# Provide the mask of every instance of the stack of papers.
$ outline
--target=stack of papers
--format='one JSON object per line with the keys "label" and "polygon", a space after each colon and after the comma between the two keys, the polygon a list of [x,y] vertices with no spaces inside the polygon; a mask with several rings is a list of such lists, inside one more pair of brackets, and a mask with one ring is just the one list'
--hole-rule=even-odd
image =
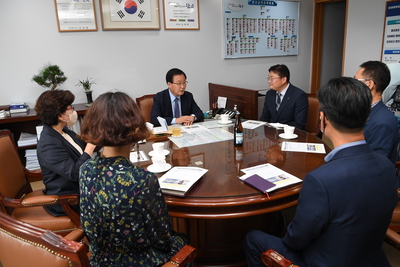
{"label": "stack of papers", "polygon": [[33,171],[34,170],[39,170],[40,168],[40,167],[37,156],[37,150],[35,149],[29,149],[25,151],[26,163],[26,169]]}
{"label": "stack of papers", "polygon": [[37,143],[37,136],[36,134],[32,134],[21,132],[20,138],[19,139],[17,143],[18,145],[18,147],[20,147],[32,145],[36,145]]}
{"label": "stack of papers", "polygon": [[276,167],[268,163],[248,168],[241,170],[246,174],[239,178],[244,181],[248,178],[254,179],[250,177],[256,174],[269,182],[274,184],[275,186],[265,189],[264,193],[266,192],[270,192],[279,188],[285,187],[294,184],[302,182],[302,180]]}
{"label": "stack of papers", "polygon": [[173,167],[159,179],[160,186],[164,194],[174,195],[182,197],[186,196],[189,191],[197,182],[208,170],[203,168],[195,167]]}

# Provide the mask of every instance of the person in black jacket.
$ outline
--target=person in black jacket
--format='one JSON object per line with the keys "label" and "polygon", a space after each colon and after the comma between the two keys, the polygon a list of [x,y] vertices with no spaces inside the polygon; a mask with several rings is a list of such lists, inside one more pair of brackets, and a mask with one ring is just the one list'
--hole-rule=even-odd
{"label": "person in black jacket", "polygon": [[151,112],[151,123],[156,126],[160,125],[157,119],[158,116],[162,117],[167,121],[168,125],[175,124],[191,125],[194,122],[204,120],[204,115],[202,111],[196,103],[191,93],[186,91],[187,82],[186,75],[181,69],[173,68],[167,72],[166,77],[168,88],[156,94],[153,98],[154,100]]}
{"label": "person in black jacket", "polygon": [[[80,166],[91,157],[96,145],[88,144],[77,138],[76,133],[66,128],[72,126],[76,121],[78,116],[72,105],[75,98],[73,94],[67,90],[50,90],[41,94],[36,103],[35,108],[38,117],[44,125],[40,137],[37,148],[37,154],[42,173],[45,189],[42,191],[47,195],[79,194],[79,186],[78,179]],[[45,209],[54,216],[61,216],[66,215],[61,205],[54,205],[52,206],[45,206]],[[78,204],[72,208],[79,210]]]}

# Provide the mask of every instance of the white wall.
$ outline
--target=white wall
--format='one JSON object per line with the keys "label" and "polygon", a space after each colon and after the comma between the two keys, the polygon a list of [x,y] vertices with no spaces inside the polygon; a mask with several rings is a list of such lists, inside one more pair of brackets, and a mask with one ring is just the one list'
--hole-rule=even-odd
{"label": "white wall", "polygon": [[383,32],[385,17],[386,0],[348,0],[348,8],[347,31],[347,35],[345,49],[345,55],[344,76],[348,76],[353,77],[359,68],[359,65],[364,62],[370,60],[381,60],[381,56]]}
{"label": "white wall", "polygon": [[[15,102],[28,102],[33,108],[35,100],[45,89],[30,80],[47,61],[59,65],[69,79],[60,87],[72,91],[76,97],[75,103],[82,103],[87,100],[82,89],[74,86],[79,80],[89,76],[97,80],[97,85],[92,86],[94,99],[100,94],[115,88],[128,93],[133,98],[146,94],[155,93],[166,88],[165,75],[170,68],[177,67],[185,71],[189,82],[187,90],[194,93],[196,101],[203,110],[208,110],[208,83],[211,82],[254,89],[267,88],[267,69],[272,65],[279,63],[287,64],[292,73],[291,81],[308,93],[310,76],[313,0],[300,0],[299,56],[271,57],[244,59],[231,59],[227,60],[223,58],[223,26],[222,0],[199,0],[201,29],[197,31],[164,31],[162,22],[160,31],[102,31],[99,0],[95,1],[99,31],[95,32],[85,32],[59,33],[57,27],[54,0],[44,0],[24,1],[22,5],[13,0],[0,0],[0,106]],[[163,23],[162,1],[160,1],[160,16]]]}

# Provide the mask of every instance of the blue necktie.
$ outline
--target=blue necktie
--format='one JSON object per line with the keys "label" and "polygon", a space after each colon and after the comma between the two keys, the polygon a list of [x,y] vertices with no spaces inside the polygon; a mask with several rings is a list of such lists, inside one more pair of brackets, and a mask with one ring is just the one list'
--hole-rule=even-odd
{"label": "blue necktie", "polygon": [[281,94],[279,93],[277,93],[276,106],[276,110],[278,110],[280,106],[281,102]]}
{"label": "blue necktie", "polygon": [[179,98],[175,98],[174,103],[175,101],[174,106],[174,118],[179,118],[180,116],[180,111],[178,101],[179,103]]}

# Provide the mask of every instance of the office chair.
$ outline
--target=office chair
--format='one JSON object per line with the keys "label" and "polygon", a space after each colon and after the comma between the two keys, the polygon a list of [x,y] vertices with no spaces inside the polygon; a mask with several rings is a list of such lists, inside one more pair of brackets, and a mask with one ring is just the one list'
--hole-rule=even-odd
{"label": "office chair", "polygon": [[316,97],[308,96],[308,111],[307,122],[304,129],[306,131],[315,135],[318,135],[320,132],[319,123],[320,125],[319,118],[319,113],[320,107],[318,99]]}
{"label": "office chair", "polygon": [[153,104],[153,96],[156,94],[148,94],[150,95],[145,95],[136,99],[136,103],[140,110],[141,110],[142,114],[144,117],[146,122],[150,122],[151,117],[150,115]]}
{"label": "office chair", "polygon": [[265,266],[270,267],[300,267],[296,265],[293,265],[292,261],[291,261],[280,254],[274,250],[273,249],[269,249],[260,255],[260,257]]}
{"label": "office chair", "polygon": [[[0,131],[0,213],[3,212],[17,219],[45,229],[47,229],[64,235],[78,228],[80,224],[79,215],[69,206],[79,204],[79,195],[65,195],[61,196],[53,195],[46,195],[40,190],[33,191],[29,181],[29,177],[34,176],[41,176],[41,172],[33,172],[24,168],[18,154],[16,146],[11,137],[11,131]],[[68,216],[54,217],[45,210],[43,206],[61,204]]]}
{"label": "office chair", "polygon": [[[84,232],[80,229],[75,230],[63,237],[49,230],[46,230],[18,220],[4,213],[0,213],[0,256],[2,267],[26,266],[35,267],[49,266],[56,267],[90,267],[88,247]],[[167,262],[163,267],[168,267],[185,266],[187,262],[192,262],[196,255],[196,249],[187,245],[170,259],[176,263]]]}
{"label": "office chair", "polygon": [[4,213],[0,213],[0,259],[3,267],[23,266],[38,267],[46,266],[59,267],[90,267],[88,256],[88,247],[81,241],[84,236],[83,230],[74,230],[64,237],[57,234],[52,231],[43,229],[16,219]]}

